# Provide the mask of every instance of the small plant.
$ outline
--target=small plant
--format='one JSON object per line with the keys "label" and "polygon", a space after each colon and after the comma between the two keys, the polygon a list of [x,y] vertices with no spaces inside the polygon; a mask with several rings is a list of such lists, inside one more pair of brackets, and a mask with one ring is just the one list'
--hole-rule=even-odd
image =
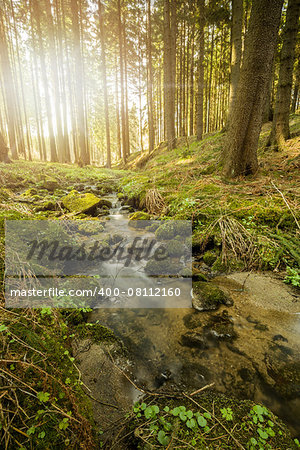
{"label": "small plant", "polygon": [[227,420],[225,421],[232,421],[233,419],[233,412],[231,408],[229,406],[228,408],[224,408],[220,409],[223,418]]}
{"label": "small plant", "polygon": [[286,284],[290,284],[296,287],[299,287],[300,285],[300,275],[299,270],[287,266],[286,270],[287,274],[284,280],[284,281]]}

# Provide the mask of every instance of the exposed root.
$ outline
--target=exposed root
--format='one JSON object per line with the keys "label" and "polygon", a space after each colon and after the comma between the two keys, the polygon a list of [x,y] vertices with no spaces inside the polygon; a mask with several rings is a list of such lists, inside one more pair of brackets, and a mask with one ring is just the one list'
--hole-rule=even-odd
{"label": "exposed root", "polygon": [[151,214],[156,215],[161,215],[166,209],[166,204],[163,198],[160,193],[157,189],[150,189],[152,190],[148,190],[145,199],[145,203],[147,211]]}

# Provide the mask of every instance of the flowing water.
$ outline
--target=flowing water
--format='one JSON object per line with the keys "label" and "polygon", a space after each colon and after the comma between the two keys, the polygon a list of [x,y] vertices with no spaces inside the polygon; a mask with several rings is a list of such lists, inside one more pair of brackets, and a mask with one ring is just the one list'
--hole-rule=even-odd
{"label": "flowing water", "polygon": [[[300,338],[300,303],[296,293],[282,283],[269,276],[258,274],[237,273],[230,276],[214,278],[212,282],[228,293],[234,301],[234,307],[221,307],[218,311],[208,312],[198,312],[191,308],[175,308],[94,309],[90,316],[91,323],[97,321],[111,328],[124,343],[128,350],[131,363],[130,371],[137,385],[149,389],[156,389],[160,387],[167,389],[177,388],[190,392],[210,383],[214,383],[214,388],[219,392],[242,399],[250,399],[264,404],[283,419],[289,426],[294,436],[300,435],[300,395],[299,376],[300,360],[299,356]],[[128,211],[122,209],[115,196],[110,196],[115,205],[110,212],[110,219],[105,227],[109,233],[137,233],[141,236],[148,232],[132,230],[123,223]],[[133,273],[135,277],[147,286],[154,282],[141,269]],[[135,400],[137,394],[129,386],[126,394]]]}

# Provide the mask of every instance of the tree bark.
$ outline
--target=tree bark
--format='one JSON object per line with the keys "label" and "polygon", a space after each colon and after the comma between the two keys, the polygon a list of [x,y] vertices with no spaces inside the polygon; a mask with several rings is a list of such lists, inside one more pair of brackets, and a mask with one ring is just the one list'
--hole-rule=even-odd
{"label": "tree bark", "polygon": [[83,67],[81,50],[80,39],[79,19],[78,0],[71,0],[72,23],[72,27],[74,46],[75,79],[75,94],[77,110],[77,125],[79,136],[79,143],[80,155],[78,163],[82,165],[86,165],[90,163],[89,153],[87,147],[85,123],[84,95],[83,84]]}
{"label": "tree bark", "polygon": [[292,105],[291,112],[294,113],[296,112],[298,101],[299,92],[300,80],[300,62],[298,58],[297,68],[296,71],[295,80],[294,91]]}
{"label": "tree bark", "polygon": [[147,23],[148,27],[147,40],[147,46],[148,68],[148,79],[147,83],[148,103],[148,119],[149,141],[149,152],[151,152],[154,148],[155,135],[154,126],[154,119],[153,96],[153,77],[152,54],[152,41],[151,18],[151,0],[147,0]]}
{"label": "tree bark", "polygon": [[199,16],[199,48],[198,71],[198,82],[197,105],[197,118],[196,116],[197,124],[196,123],[197,131],[197,140],[200,141],[203,136],[203,124],[204,116],[203,112],[204,96],[204,54],[205,46],[204,39],[205,17],[205,0],[198,0]]}
{"label": "tree bark", "polygon": [[107,156],[107,167],[111,169],[111,155],[110,132],[109,114],[108,101],[107,84],[106,61],[105,35],[104,28],[101,0],[98,0],[98,12],[99,16],[100,36],[101,48],[102,70],[102,78],[103,84],[104,102],[105,112],[106,134]]}
{"label": "tree bark", "polygon": [[175,148],[175,95],[176,49],[176,0],[164,0],[164,108],[166,132],[166,136],[168,143],[168,150]]}
{"label": "tree bark", "polygon": [[271,67],[275,49],[283,4],[283,0],[253,0],[249,27],[245,42],[244,57],[237,90],[237,95],[233,105],[228,124],[228,130],[224,146],[224,176],[231,177],[243,176],[256,173],[258,168],[257,152],[259,136],[261,129],[264,98],[271,74]]}
{"label": "tree bark", "polygon": [[295,51],[299,26],[300,0],[289,0],[287,10],[286,21],[284,31],[283,42],[280,59],[279,79],[272,128],[268,144],[278,150],[282,149],[286,140],[290,138],[289,118],[293,77],[293,70],[295,55]]}
{"label": "tree bark", "polygon": [[229,106],[229,114],[236,97],[237,89],[240,73],[240,68],[242,56],[242,40],[243,18],[243,0],[232,0],[232,17],[231,52],[231,68],[230,83]]}

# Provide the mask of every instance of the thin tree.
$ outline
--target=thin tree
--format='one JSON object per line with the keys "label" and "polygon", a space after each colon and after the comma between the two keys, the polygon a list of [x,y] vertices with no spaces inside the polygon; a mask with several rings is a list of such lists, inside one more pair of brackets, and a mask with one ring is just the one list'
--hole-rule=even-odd
{"label": "thin tree", "polygon": [[71,10],[72,28],[74,47],[73,49],[74,53],[74,71],[76,90],[75,88],[75,93],[77,112],[77,125],[79,137],[79,147],[80,151],[79,164],[85,165],[91,163],[87,146],[85,121],[84,95],[83,84],[84,80],[83,75],[83,64],[82,60],[80,36],[79,21],[79,15],[78,0],[71,0]]}
{"label": "thin tree", "polygon": [[229,119],[228,130],[224,147],[224,174],[228,177],[238,177],[256,173],[258,168],[257,152],[259,136],[261,131],[264,97],[271,74],[271,67],[275,49],[283,4],[283,0],[253,0],[248,32],[246,38],[244,56],[236,96]]}
{"label": "thin tree", "polygon": [[205,44],[204,40],[205,18],[205,0],[198,0],[199,20],[199,42],[198,46],[199,50],[198,65],[198,86],[197,101],[197,105],[196,128],[197,140],[201,140],[203,135],[203,122],[204,116],[203,112],[204,94],[204,56]]}
{"label": "thin tree", "polygon": [[242,41],[243,19],[243,0],[232,0],[232,11],[231,46],[231,65],[230,82],[229,105],[229,115],[236,96],[237,89],[240,73],[240,68],[242,56]]}
{"label": "thin tree", "polygon": [[39,52],[41,68],[43,84],[45,95],[45,100],[47,116],[49,137],[50,145],[50,152],[51,162],[58,162],[57,154],[56,143],[54,132],[52,110],[50,100],[50,95],[48,79],[47,72],[46,59],[44,47],[44,44],[41,27],[41,21],[40,2],[37,0],[31,0],[31,13],[35,20],[37,31],[39,48]]}
{"label": "thin tree", "polygon": [[169,149],[173,149],[175,146],[175,88],[176,66],[176,36],[177,32],[176,19],[176,0],[164,0],[164,110],[166,133]]}
{"label": "thin tree", "polygon": [[101,54],[101,61],[103,89],[104,99],[105,116],[106,130],[107,162],[106,164],[108,168],[111,168],[111,153],[110,130],[109,114],[108,101],[107,83],[106,62],[106,49],[104,25],[102,10],[102,4],[100,0],[98,0],[98,8],[99,22],[100,32]]}
{"label": "thin tree", "polygon": [[1,68],[4,84],[5,98],[6,102],[7,116],[8,128],[9,142],[13,160],[14,159],[18,159],[17,143],[16,136],[17,119],[16,112],[16,108],[15,87],[13,81],[11,63],[9,58],[6,34],[4,18],[3,17],[2,7],[0,7],[0,56]]}
{"label": "thin tree", "polygon": [[285,141],[290,138],[289,118],[293,78],[293,71],[298,30],[299,28],[300,0],[289,0],[287,9],[286,20],[284,31],[282,50],[281,51],[279,77],[275,108],[271,132],[268,144],[278,150],[283,148]]}
{"label": "thin tree", "polygon": [[151,152],[154,148],[155,133],[154,128],[154,119],[153,96],[153,77],[152,54],[152,41],[151,18],[151,0],[147,0],[147,49],[148,71],[147,87],[148,103],[148,118],[149,140],[149,152]]}

